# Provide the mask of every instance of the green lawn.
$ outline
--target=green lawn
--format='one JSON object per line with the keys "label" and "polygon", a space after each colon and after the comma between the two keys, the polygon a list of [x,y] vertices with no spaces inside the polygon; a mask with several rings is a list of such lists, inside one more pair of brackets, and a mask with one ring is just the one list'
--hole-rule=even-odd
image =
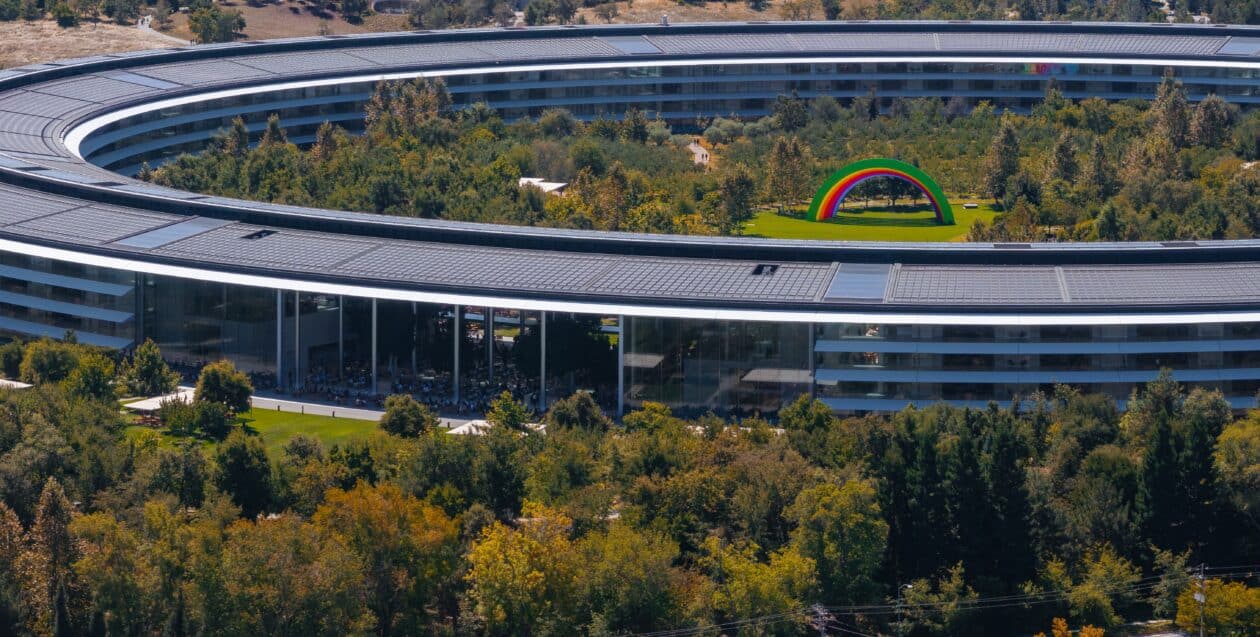
{"label": "green lawn", "polygon": [[[303,433],[316,437],[327,447],[337,444],[343,444],[353,439],[365,437],[377,429],[376,423],[371,421],[269,410],[250,411],[242,415],[247,430],[261,435],[270,457],[278,458],[284,446],[295,434]],[[137,438],[157,436],[157,444],[164,446],[173,446],[177,438],[143,426],[135,425],[127,428],[126,435]],[[206,442],[207,446],[213,443]]]}
{"label": "green lawn", "polygon": [[262,436],[269,453],[273,458],[279,456],[281,450],[290,438],[299,433],[303,433],[316,437],[327,447],[337,444],[343,444],[353,439],[367,436],[377,428],[377,424],[371,421],[269,410],[253,410],[242,415],[246,427]]}
{"label": "green lawn", "polygon": [[978,208],[964,209],[961,201],[953,204],[956,224],[945,226],[937,224],[932,209],[926,204],[915,206],[898,206],[896,210],[883,207],[860,210],[856,208],[845,209],[828,221],[820,223],[809,221],[803,218],[781,215],[773,211],[761,211],[744,226],[743,235],[768,238],[867,241],[909,241],[930,242],[963,241],[971,225],[978,218],[988,225],[999,212],[989,203],[978,202]]}

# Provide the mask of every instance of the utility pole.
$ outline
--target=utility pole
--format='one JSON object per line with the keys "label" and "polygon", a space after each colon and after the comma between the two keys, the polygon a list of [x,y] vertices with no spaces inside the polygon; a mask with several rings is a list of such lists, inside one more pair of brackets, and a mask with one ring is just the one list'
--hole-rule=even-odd
{"label": "utility pole", "polygon": [[1205,637],[1205,606],[1206,600],[1205,563],[1201,563],[1198,568],[1198,572],[1196,577],[1197,583],[1197,591],[1194,595],[1194,598],[1198,604],[1199,610],[1199,637]]}
{"label": "utility pole", "polygon": [[828,624],[834,619],[828,611],[819,603],[815,603],[811,608],[813,616],[810,622],[813,628],[818,631],[820,637],[827,637],[828,633]]}
{"label": "utility pole", "polygon": [[896,633],[898,637],[902,637],[905,633],[906,623],[904,615],[903,598],[904,591],[912,589],[914,585],[908,584],[904,584],[898,587],[898,592],[896,610],[897,620]]}

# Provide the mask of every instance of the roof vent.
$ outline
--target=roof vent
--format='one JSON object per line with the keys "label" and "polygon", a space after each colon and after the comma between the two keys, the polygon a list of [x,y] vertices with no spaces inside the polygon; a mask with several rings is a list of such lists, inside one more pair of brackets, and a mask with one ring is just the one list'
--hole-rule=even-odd
{"label": "roof vent", "polygon": [[775,274],[779,266],[776,264],[758,264],[753,268],[752,273],[753,276],[769,276]]}
{"label": "roof vent", "polygon": [[1198,247],[1199,243],[1192,241],[1166,241],[1161,243],[1162,247],[1175,248],[1185,248]]}
{"label": "roof vent", "polygon": [[269,230],[260,230],[250,234],[243,236],[242,239],[249,240],[256,240],[270,236],[276,234],[277,231],[267,229]]}

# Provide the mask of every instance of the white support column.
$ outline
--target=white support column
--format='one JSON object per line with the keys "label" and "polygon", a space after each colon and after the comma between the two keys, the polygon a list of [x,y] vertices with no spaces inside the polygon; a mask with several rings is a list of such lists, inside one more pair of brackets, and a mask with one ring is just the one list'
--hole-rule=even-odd
{"label": "white support column", "polygon": [[294,367],[294,388],[296,389],[302,385],[301,367],[300,324],[300,291],[294,291],[295,306],[294,331],[295,338]]}
{"label": "white support column", "polygon": [[453,349],[453,372],[452,376],[454,400],[458,409],[458,404],[460,400],[460,346],[461,340],[460,336],[461,314],[462,310],[460,305],[454,305],[452,317]]}
{"label": "white support column", "polygon": [[277,389],[285,385],[283,373],[283,318],[284,304],[283,291],[277,288],[276,293],[276,372]]}
{"label": "white support column", "polygon": [[338,298],[338,360],[337,379],[341,380],[343,376],[345,367],[344,356],[344,297],[339,295]]}
{"label": "white support column", "polygon": [[416,345],[417,329],[417,306],[415,301],[411,302],[412,310],[411,349],[411,370],[413,377],[418,377],[417,364],[417,349]]}
{"label": "white support column", "polygon": [[547,315],[546,311],[540,311],[540,372],[539,381],[540,385],[539,394],[539,408],[541,412],[547,410],[546,385],[547,378],[546,365],[547,342],[546,337],[546,319]]}
{"label": "white support column", "polygon": [[625,382],[624,373],[625,368],[624,361],[624,357],[625,341],[627,333],[624,315],[618,315],[618,322],[617,372],[617,411],[616,415],[619,420],[624,414]]}
{"label": "white support column", "polygon": [[816,398],[816,389],[815,372],[816,374],[815,350],[816,344],[815,327],[815,323],[809,323],[808,328],[809,332],[808,345],[809,376],[810,384],[810,399]]}
{"label": "white support column", "polygon": [[373,298],[371,304],[371,319],[372,323],[371,336],[371,377],[372,387],[371,394],[376,395],[378,388],[377,340],[377,299]]}
{"label": "white support column", "polygon": [[483,324],[484,334],[483,340],[487,350],[487,380],[492,383],[494,376],[494,308],[486,307]]}

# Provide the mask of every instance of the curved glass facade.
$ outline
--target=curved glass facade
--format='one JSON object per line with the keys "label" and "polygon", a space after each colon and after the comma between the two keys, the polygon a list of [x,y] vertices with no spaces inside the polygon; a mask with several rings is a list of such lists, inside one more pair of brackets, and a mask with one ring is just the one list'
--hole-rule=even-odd
{"label": "curved glass facade", "polygon": [[[962,98],[970,106],[986,100],[998,107],[1024,112],[1040,101],[1052,77],[1066,97],[1077,99],[1095,97],[1112,100],[1152,98],[1165,73],[1170,71],[1183,82],[1192,101],[1213,93],[1237,104],[1260,104],[1260,70],[1223,67],[1182,67],[1151,64],[1082,64],[965,61],[932,63],[905,61],[877,63],[837,62],[714,64],[494,72],[445,76],[456,107],[484,102],[509,120],[536,116],[548,107],[564,107],[580,118],[615,117],[634,107],[681,126],[694,126],[697,117],[768,115],[778,96],[794,93],[806,99],[829,94],[844,104],[874,91],[885,108],[897,98]],[[214,134],[240,115],[254,134],[261,135],[268,115],[278,113],[292,141],[309,144],[319,125],[328,120],[352,131],[362,130],[362,115],[374,82],[348,81],[336,84],[249,93],[145,112],[104,126],[85,139],[80,150],[89,161],[124,174],[134,174],[145,161],[155,166],[181,153],[200,151]]]}
{"label": "curved glass facade", "polygon": [[1260,322],[1156,325],[958,325],[859,323],[803,323],[590,315],[420,303],[317,294],[127,272],[0,252],[0,332],[22,337],[60,337],[72,329],[81,342],[123,349],[151,337],[175,366],[190,374],[204,363],[225,357],[252,375],[258,388],[332,399],[347,391],[370,402],[392,392],[412,392],[443,410],[476,413],[504,390],[536,407],[578,391],[589,391],[610,411],[659,402],[684,415],[770,416],[802,394],[811,394],[840,412],[888,411],[941,401],[980,406],[992,400],[1004,403],[1065,384],[1125,401],[1135,386],[1153,379],[1165,367],[1187,385],[1221,389],[1237,408],[1252,406],[1260,386]]}

